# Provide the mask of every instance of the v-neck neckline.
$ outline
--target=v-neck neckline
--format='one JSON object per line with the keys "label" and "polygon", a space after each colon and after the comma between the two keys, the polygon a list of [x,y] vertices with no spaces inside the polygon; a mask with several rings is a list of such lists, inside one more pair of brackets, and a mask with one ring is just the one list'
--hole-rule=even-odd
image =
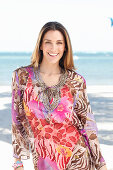
{"label": "v-neck neckline", "polygon": [[35,77],[35,78],[38,82],[41,87],[48,89],[52,89],[60,87],[64,85],[67,77],[67,71],[62,69],[61,74],[59,78],[59,80],[55,85],[49,86],[44,82],[41,75],[40,74],[40,67],[38,66],[37,70],[36,68],[34,69]]}
{"label": "v-neck neckline", "polygon": [[[42,93],[42,97],[43,103],[47,112],[50,114],[48,115],[52,115],[50,113],[57,107],[59,103],[61,98],[60,91],[61,87],[65,84],[67,77],[68,76],[67,71],[63,70],[63,71],[59,79],[59,82],[55,85],[51,86],[47,86],[43,80],[42,80],[40,75],[39,72],[39,68],[34,70],[35,74],[36,81],[41,88],[42,90],[41,89]],[[51,96],[51,98],[49,101],[49,97],[47,96]]]}
{"label": "v-neck neckline", "polygon": [[61,72],[61,74],[58,81],[55,85],[48,86],[44,81],[42,78],[42,76],[40,74],[40,66],[38,66],[37,74],[38,76],[39,81],[43,84],[45,88],[52,88],[50,89],[54,88],[58,88],[56,87],[60,86],[62,79],[64,73],[65,75],[65,70],[62,69]]}

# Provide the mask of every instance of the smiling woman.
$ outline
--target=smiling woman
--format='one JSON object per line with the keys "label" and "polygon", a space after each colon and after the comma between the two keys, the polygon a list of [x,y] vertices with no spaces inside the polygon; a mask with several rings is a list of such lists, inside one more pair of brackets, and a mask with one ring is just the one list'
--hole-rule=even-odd
{"label": "smiling woman", "polygon": [[42,28],[39,35],[36,45],[35,49],[32,55],[32,63],[36,68],[40,64],[43,58],[43,50],[41,50],[41,46],[44,46],[45,43],[46,47],[49,47],[51,51],[50,51],[47,52],[51,54],[51,52],[54,54],[53,52],[58,49],[54,49],[55,47],[55,46],[60,49],[61,49],[62,46],[62,54],[63,52],[60,62],[59,60],[59,64],[62,68],[67,67],[69,69],[75,68],[74,67],[73,56],[72,52],[72,48],[70,38],[67,31],[62,24],[57,25],[59,24],[54,25],[51,21],[51,26],[50,23],[45,24]]}
{"label": "smiling woman", "polygon": [[89,170],[99,169],[106,170],[105,162],[100,150],[99,142],[97,136],[97,128],[87,95],[86,88],[86,82],[84,78],[76,72],[75,72],[70,39],[66,29],[65,29],[63,25],[57,22],[49,22],[44,25],[41,30],[32,57],[32,64],[28,66],[19,68],[13,72],[12,87],[12,137],[13,151],[15,160],[14,169],[22,170],[23,166],[22,159],[28,159],[30,155],[29,150],[31,150],[33,158],[34,168],[36,170],[82,170],[80,169]]}
{"label": "smiling woman", "polygon": [[55,30],[51,30],[47,32],[44,36],[40,49],[42,50],[43,54],[43,61],[42,63],[50,64],[51,62],[53,66],[54,63],[57,63],[59,66],[59,61],[62,57],[65,49],[65,41],[63,36],[61,32],[56,30],[54,31]]}

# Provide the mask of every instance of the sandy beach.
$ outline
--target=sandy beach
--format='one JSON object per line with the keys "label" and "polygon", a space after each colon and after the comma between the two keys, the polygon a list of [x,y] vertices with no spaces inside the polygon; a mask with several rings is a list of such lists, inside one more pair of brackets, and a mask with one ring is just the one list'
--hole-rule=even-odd
{"label": "sandy beach", "polygon": [[[98,136],[100,143],[101,150],[105,160],[106,161],[108,170],[113,170],[113,163],[112,159],[113,149],[113,86],[87,86],[87,89],[88,95],[97,124],[98,130]],[[9,86],[0,86],[0,155],[1,169],[5,170],[9,169],[13,169],[12,166],[13,161],[12,154],[11,135],[11,87]],[[33,170],[32,157],[30,160],[24,161],[24,169],[27,170]]]}

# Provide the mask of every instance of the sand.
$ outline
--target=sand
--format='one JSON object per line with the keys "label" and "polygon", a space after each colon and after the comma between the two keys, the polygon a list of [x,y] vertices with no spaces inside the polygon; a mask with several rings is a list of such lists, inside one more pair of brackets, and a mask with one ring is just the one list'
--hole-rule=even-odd
{"label": "sand", "polygon": [[[87,89],[88,95],[92,108],[97,124],[98,130],[98,136],[100,143],[101,150],[105,160],[106,161],[108,170],[113,170],[113,162],[112,158],[113,152],[113,86],[88,86]],[[6,170],[8,169],[13,170],[12,166],[13,160],[12,154],[11,135],[11,87],[9,86],[0,86],[0,161],[1,167],[0,169]],[[32,158],[31,156],[31,160],[24,161],[24,169],[27,170],[33,170]]]}

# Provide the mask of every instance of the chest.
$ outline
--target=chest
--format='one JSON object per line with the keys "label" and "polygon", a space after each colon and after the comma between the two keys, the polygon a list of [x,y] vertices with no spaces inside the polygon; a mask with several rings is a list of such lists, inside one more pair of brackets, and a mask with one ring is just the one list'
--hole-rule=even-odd
{"label": "chest", "polygon": [[60,76],[60,74],[50,75],[45,74],[41,73],[40,72],[41,76],[41,77],[43,81],[46,85],[46,86],[50,86],[48,87],[53,86],[57,84],[58,84]]}
{"label": "chest", "polygon": [[71,120],[71,116],[73,111],[73,106],[75,103],[76,102],[74,97],[71,92],[71,89],[67,86],[69,85],[65,84],[60,88],[52,88],[54,89],[48,88],[50,89],[43,88],[35,83],[34,84],[32,83],[30,84],[31,81],[28,81],[24,94],[24,107],[26,111],[29,115],[34,114],[36,118],[41,119],[49,118],[49,116],[53,117],[53,119],[55,118],[58,122],[62,122],[65,118],[70,118]]}

